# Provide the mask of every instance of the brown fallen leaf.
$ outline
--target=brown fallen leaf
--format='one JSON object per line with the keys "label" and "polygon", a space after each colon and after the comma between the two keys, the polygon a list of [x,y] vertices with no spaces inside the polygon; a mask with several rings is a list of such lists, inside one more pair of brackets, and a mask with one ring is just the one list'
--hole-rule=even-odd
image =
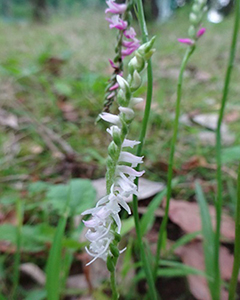
{"label": "brown fallen leaf", "polygon": [[[197,203],[192,203],[185,201],[172,199],[170,203],[169,216],[170,220],[176,224],[184,231],[187,233],[195,232],[196,231],[200,231],[202,227],[199,207]],[[235,237],[235,223],[233,219],[224,211],[222,215],[221,232],[222,236],[226,239],[230,241],[234,241]],[[215,207],[209,204],[209,209],[210,215],[212,219],[213,228],[215,228]]]}
{"label": "brown fallen leaf", "polygon": [[182,170],[187,171],[189,171],[199,167],[205,167],[207,164],[206,159],[202,156],[191,156],[189,160],[182,164]]}
{"label": "brown fallen leaf", "polygon": [[240,119],[240,115],[238,111],[235,110],[225,115],[224,120],[225,122],[230,123],[237,121]]}
{"label": "brown fallen leaf", "polygon": [[7,224],[17,225],[17,221],[16,212],[15,210],[11,210],[5,213],[4,212],[2,207],[0,206],[0,222],[1,226],[3,224],[9,223]]}
{"label": "brown fallen leaf", "polygon": [[10,113],[3,109],[0,109],[0,125],[4,126],[9,127],[16,130],[17,129],[19,128],[18,121],[18,120],[17,116],[11,113]]}
{"label": "brown fallen leaf", "polygon": [[57,104],[61,111],[62,111],[63,115],[66,120],[71,122],[75,122],[79,120],[79,116],[77,112],[73,106],[72,104],[68,103],[65,101],[58,101]]}
{"label": "brown fallen leaf", "polygon": [[[204,271],[205,268],[203,250],[201,242],[196,242],[196,241],[192,243],[179,248],[174,253],[179,256],[184,264],[190,266],[199,270]],[[212,300],[208,288],[207,281],[204,277],[197,275],[189,275],[187,277],[189,284],[190,290],[196,299],[201,300]],[[221,276],[223,280],[230,281],[231,275],[233,264],[233,255],[229,253],[228,248],[221,246],[220,249],[220,262]],[[221,300],[228,300],[228,294],[226,290],[222,289],[221,296]]]}

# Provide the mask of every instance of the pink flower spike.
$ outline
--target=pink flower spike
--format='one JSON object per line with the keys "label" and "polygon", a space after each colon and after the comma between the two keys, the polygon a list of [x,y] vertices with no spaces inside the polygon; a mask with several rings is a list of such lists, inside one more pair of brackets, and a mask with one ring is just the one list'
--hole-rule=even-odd
{"label": "pink flower spike", "polygon": [[189,45],[193,45],[194,43],[194,41],[190,39],[186,38],[184,39],[178,39],[178,42]]}
{"label": "pink flower spike", "polygon": [[126,38],[133,39],[136,37],[136,33],[133,27],[128,28],[130,29],[124,31],[124,35]]}
{"label": "pink flower spike", "polygon": [[110,24],[109,26],[112,30],[112,28],[116,28],[120,30],[125,30],[127,28],[128,24],[127,22],[122,20],[119,16],[120,15],[113,15],[111,19],[107,18],[106,19]]}
{"label": "pink flower spike", "polygon": [[110,86],[109,91],[111,91],[115,90],[120,86],[118,85],[120,84],[116,83],[111,87]]}
{"label": "pink flower spike", "polygon": [[118,4],[114,2],[116,1],[110,0],[106,1],[106,2],[109,7],[105,11],[105,13],[122,14],[126,11],[127,7],[127,5],[125,4]]}
{"label": "pink flower spike", "polygon": [[202,27],[204,28],[199,29],[199,31],[197,33],[197,38],[201,37],[206,31],[206,28]]}

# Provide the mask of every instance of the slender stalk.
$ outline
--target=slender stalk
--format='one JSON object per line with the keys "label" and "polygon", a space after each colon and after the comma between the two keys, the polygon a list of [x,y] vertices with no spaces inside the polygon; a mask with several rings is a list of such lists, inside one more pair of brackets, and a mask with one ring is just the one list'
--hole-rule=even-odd
{"label": "slender stalk", "polygon": [[[158,299],[151,268],[150,263],[146,255],[142,239],[142,235],[140,225],[138,211],[138,200],[136,194],[133,197],[133,212],[137,237],[138,245],[140,249],[140,253],[149,288],[149,293],[151,300],[156,300]],[[139,139],[140,143],[138,146],[136,155],[141,157],[142,149],[143,145],[146,134],[148,121],[150,113],[152,97],[153,84],[152,67],[151,60],[148,61],[147,74],[148,82],[146,103],[143,120]],[[138,11],[138,16],[142,34],[142,39],[143,43],[148,42],[148,33],[144,14],[143,5],[141,0],[136,0]],[[135,182],[138,186],[138,177]],[[138,166],[137,170],[140,168]]]}
{"label": "slender stalk", "polygon": [[188,48],[182,61],[178,80],[177,93],[176,107],[172,141],[171,142],[170,154],[168,166],[167,192],[167,198],[166,202],[165,213],[161,225],[158,237],[156,257],[153,276],[155,281],[156,281],[161,251],[163,243],[163,238],[166,232],[170,202],[172,191],[172,185],[173,167],[175,151],[175,146],[177,141],[177,137],[179,124],[180,108],[182,93],[182,89],[183,75],[186,68],[187,63],[195,48],[196,47],[188,47]]}
{"label": "slender stalk", "polygon": [[229,300],[235,300],[235,294],[238,280],[238,276],[240,267],[240,166],[239,164],[238,179],[238,183],[237,200],[236,211],[235,230],[235,237],[234,256],[234,261],[232,275],[229,287]]}
{"label": "slender stalk", "polygon": [[17,199],[16,209],[17,213],[17,218],[16,237],[16,252],[14,257],[13,276],[13,286],[11,299],[14,300],[17,298],[17,290],[19,282],[19,269],[21,258],[21,235],[23,219],[23,215],[21,199]]}
{"label": "slender stalk", "polygon": [[118,294],[116,281],[115,268],[114,269],[110,274],[110,279],[112,294],[112,300],[118,300],[119,298],[119,294]]}
{"label": "slender stalk", "polygon": [[224,115],[227,99],[232,70],[236,51],[238,33],[240,13],[240,0],[235,0],[235,19],[232,39],[227,70],[226,73],[220,109],[216,133],[216,147],[217,169],[217,199],[215,204],[216,212],[216,223],[215,246],[214,266],[215,270],[215,286],[218,291],[219,299],[220,297],[221,276],[219,266],[219,256],[220,238],[221,226],[222,204],[223,200],[222,193],[223,192],[222,185],[222,172],[221,167],[222,169],[221,152],[221,127]]}

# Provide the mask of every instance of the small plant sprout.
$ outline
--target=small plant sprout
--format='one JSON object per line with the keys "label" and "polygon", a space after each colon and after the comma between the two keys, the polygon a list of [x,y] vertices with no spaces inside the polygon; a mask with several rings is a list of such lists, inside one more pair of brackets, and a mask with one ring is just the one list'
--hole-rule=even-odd
{"label": "small plant sprout", "polygon": [[[120,76],[116,77],[119,87],[117,95],[119,114],[116,115],[104,112],[99,116],[112,125],[106,130],[112,136],[112,141],[108,147],[107,170],[106,179],[107,195],[99,200],[95,208],[85,211],[82,215],[92,215],[91,219],[84,222],[85,226],[89,228],[86,234],[86,238],[90,241],[90,245],[86,250],[93,258],[88,264],[93,263],[98,257],[107,262],[107,268],[113,275],[119,254],[123,251],[119,251],[117,246],[120,240],[121,222],[119,215],[121,208],[125,209],[130,215],[131,211],[126,201],[127,197],[138,193],[136,184],[134,182],[136,178],[142,176],[144,171],[139,172],[133,169],[139,164],[143,163],[143,157],[136,156],[127,151],[127,148],[132,148],[140,142],[127,139],[129,127],[134,117],[134,112],[133,107],[143,99],[141,98],[135,98],[133,94],[141,85],[142,80],[141,73],[145,68],[147,60],[151,57],[154,52],[152,48],[155,38],[150,39],[152,40],[139,47],[134,56],[130,61],[128,65],[129,74],[127,80]],[[117,295],[114,275],[111,278],[113,293]],[[118,299],[118,295],[116,297],[112,299]]]}
{"label": "small plant sprout", "polygon": [[115,56],[113,60],[109,59],[110,64],[114,70],[112,75],[106,88],[104,107],[103,112],[109,112],[112,104],[116,96],[117,90],[119,86],[117,79],[118,75],[122,76],[123,70],[123,60],[125,57],[130,55],[140,47],[140,41],[136,37],[136,33],[133,27],[131,27],[132,14],[131,13],[132,1],[127,0],[125,4],[117,4],[114,0],[106,1],[108,8],[104,11],[107,15],[106,19],[109,23],[109,28],[118,30],[117,42],[115,48]]}

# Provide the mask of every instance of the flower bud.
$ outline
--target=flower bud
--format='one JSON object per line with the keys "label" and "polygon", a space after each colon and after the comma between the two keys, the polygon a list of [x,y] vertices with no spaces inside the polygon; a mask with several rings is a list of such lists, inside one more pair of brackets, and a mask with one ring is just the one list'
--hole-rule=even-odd
{"label": "flower bud", "polygon": [[114,161],[118,159],[119,151],[118,147],[116,146],[114,142],[111,142],[108,148],[108,153],[109,155],[113,160]]}
{"label": "flower bud", "polygon": [[121,235],[119,233],[115,232],[114,233],[115,240],[118,244],[119,243],[121,239]]}
{"label": "flower bud", "polygon": [[189,20],[190,18],[190,22],[194,25],[197,25],[199,21],[197,15],[194,13],[190,13]]}
{"label": "flower bud", "polygon": [[117,247],[113,244],[111,242],[110,246],[110,250],[113,256],[117,258],[118,256],[119,258],[119,251]]}
{"label": "flower bud", "polygon": [[201,11],[201,9],[200,5],[196,3],[196,5],[195,3],[192,7],[192,11],[197,14]]}
{"label": "flower bud", "polygon": [[117,99],[118,103],[122,106],[127,106],[128,104],[128,100],[127,102],[126,96],[123,90],[120,89],[117,94]]}
{"label": "flower bud", "polygon": [[107,257],[107,263],[106,261],[107,267],[109,272],[114,272],[115,268],[114,261],[113,263],[113,259],[109,254]]}
{"label": "flower bud", "polygon": [[138,53],[144,57],[145,57],[145,56],[152,48],[156,38],[155,35],[150,41],[140,46],[138,50],[137,51]]}
{"label": "flower bud", "polygon": [[136,70],[139,72],[141,72],[143,69],[145,65],[145,63],[144,59],[141,55],[140,56],[138,52],[136,52],[134,57],[130,60],[129,65],[128,63],[129,73],[132,75],[135,69]]}
{"label": "flower bud", "polygon": [[119,132],[120,131],[115,130],[115,128],[113,128],[112,137],[115,144],[119,147],[121,147],[122,142],[121,135]]}
{"label": "flower bud", "polygon": [[191,39],[194,39],[196,36],[196,30],[194,26],[192,25],[189,27],[188,34]]}
{"label": "flower bud", "polygon": [[131,85],[130,83],[131,91],[135,91],[136,90],[141,86],[142,82],[142,80],[140,74],[135,70],[131,79]]}
{"label": "flower bud", "polygon": [[110,156],[108,156],[106,162],[107,168],[109,169],[113,169],[111,168],[115,167],[115,163]]}

